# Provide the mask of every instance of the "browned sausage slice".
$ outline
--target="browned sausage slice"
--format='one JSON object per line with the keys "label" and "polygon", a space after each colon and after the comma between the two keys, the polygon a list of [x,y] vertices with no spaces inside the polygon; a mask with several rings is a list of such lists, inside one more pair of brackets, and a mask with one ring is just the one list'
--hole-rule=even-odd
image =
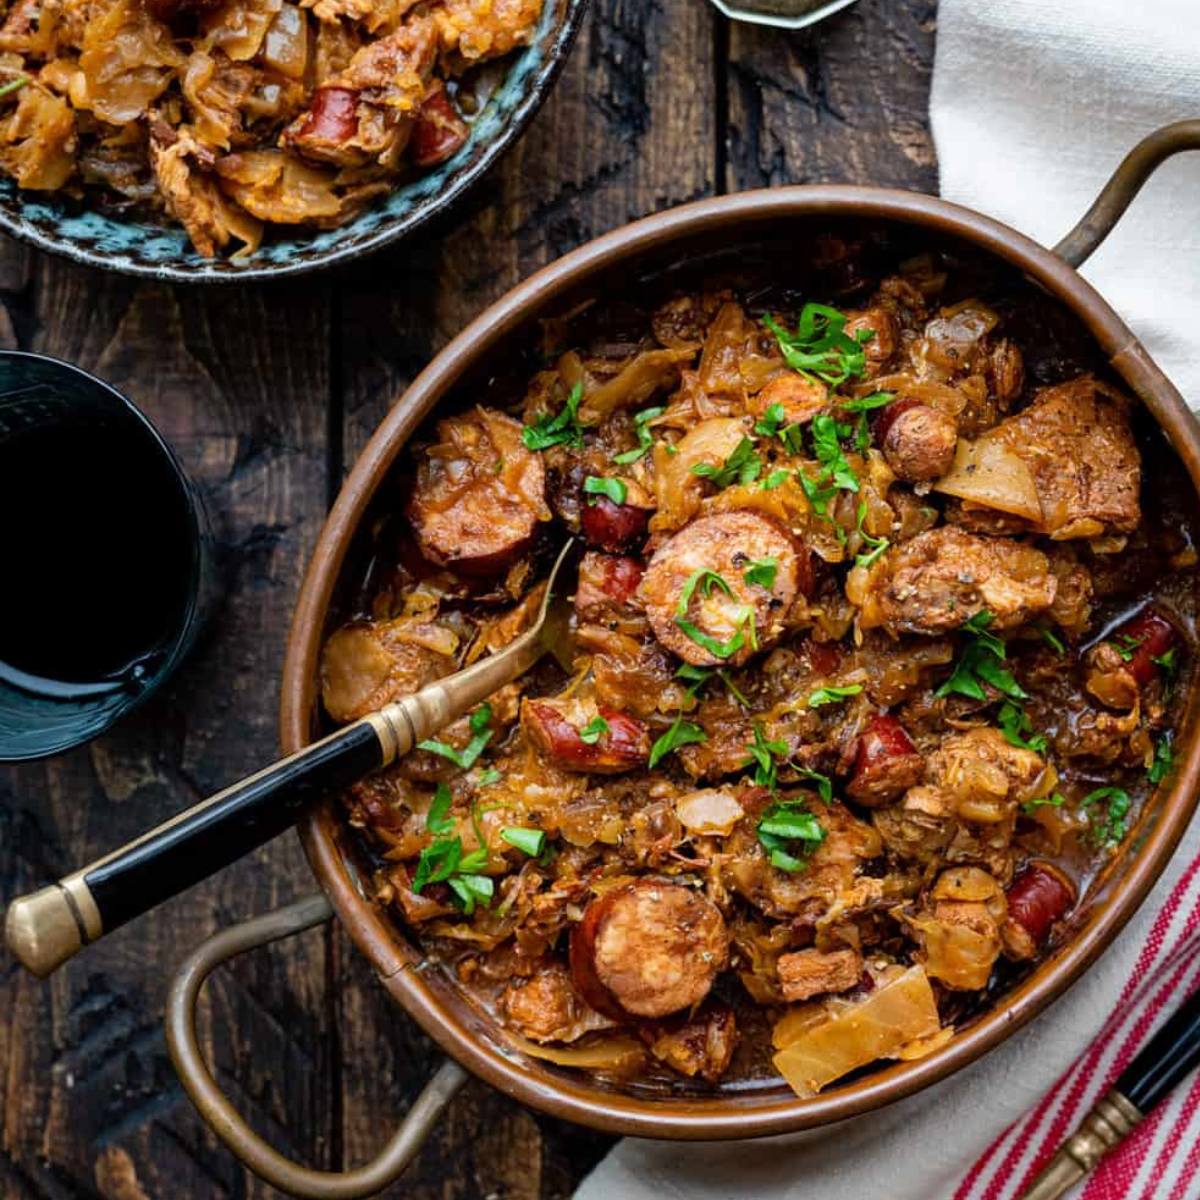
{"label": "browned sausage slice", "polygon": [[888,464],[900,479],[911,482],[929,481],[939,478],[950,470],[954,460],[958,434],[955,419],[944,412],[910,398],[901,398],[885,408],[876,422],[874,432]]}
{"label": "browned sausage slice", "polygon": [[528,738],[544,757],[563,769],[574,771],[604,774],[615,774],[645,766],[648,761],[651,747],[648,730],[643,722],[623,712],[576,699],[530,699],[523,702],[521,709],[521,724]]}
{"label": "browned sausage slice", "polygon": [[438,423],[438,441],[421,459],[408,511],[421,553],[433,563],[471,574],[489,574],[503,569],[529,546],[539,520],[550,519],[544,496],[544,471],[540,457],[526,449],[521,441],[522,426],[508,415],[480,407]]}
{"label": "browned sausage slice", "polygon": [[662,1017],[697,1004],[707,995],[718,973],[726,967],[730,939],[720,910],[702,895],[688,887],[647,879],[641,879],[618,887],[592,900],[571,933],[570,963],[577,988],[592,1007],[613,1017]]}
{"label": "browned sausage slice", "polygon": [[[693,665],[739,664],[779,639],[796,595],[812,590],[812,567],[808,550],[770,518],[748,510],[733,510],[695,520],[661,546],[650,562],[640,588],[652,629],[662,645]],[[754,564],[769,565],[764,572],[753,571]]]}

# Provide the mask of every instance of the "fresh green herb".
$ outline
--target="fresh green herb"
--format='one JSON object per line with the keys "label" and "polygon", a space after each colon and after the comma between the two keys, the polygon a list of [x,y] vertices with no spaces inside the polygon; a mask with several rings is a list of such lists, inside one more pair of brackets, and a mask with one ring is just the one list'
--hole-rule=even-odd
{"label": "fresh green herb", "polygon": [[780,740],[767,740],[760,722],[754,722],[753,728],[754,736],[753,742],[745,746],[751,757],[742,764],[743,768],[754,767],[753,781],[756,785],[767,788],[774,793],[777,785],[778,760],[786,759],[788,752],[787,742]]}
{"label": "fresh green herb", "polygon": [[476,786],[481,788],[490,786],[495,783],[500,781],[502,775],[500,771],[495,768],[489,768],[480,774],[476,782]]}
{"label": "fresh green herb", "polygon": [[866,414],[862,413],[858,417],[855,427],[853,443],[855,448],[860,454],[864,455],[868,452],[871,442],[870,428]]}
{"label": "fresh green herb", "polygon": [[1177,678],[1179,667],[1177,649],[1173,647],[1161,655],[1151,655],[1151,661],[1162,669],[1165,681],[1168,687],[1172,686]]}
{"label": "fresh green herb", "polygon": [[786,415],[784,407],[781,403],[773,403],[767,407],[761,418],[754,425],[754,433],[766,437],[776,436],[784,426],[786,421]]}
{"label": "fresh green herb", "polygon": [[610,730],[608,722],[602,717],[598,715],[590,720],[584,727],[579,730],[579,736],[581,741],[589,745],[595,745],[603,735],[607,734]]}
{"label": "fresh green herb", "polygon": [[858,684],[822,687],[812,692],[808,698],[807,704],[811,709],[838,702],[861,693],[864,685]]}
{"label": "fresh green herb", "polygon": [[1131,798],[1125,790],[1118,787],[1102,787],[1091,792],[1082,800],[1082,806],[1086,808],[1101,802],[1105,805],[1103,815],[1092,823],[1092,838],[1100,847],[1110,847],[1120,844],[1128,831],[1128,816],[1131,806]]}
{"label": "fresh green herb", "polygon": [[667,755],[686,745],[703,743],[707,741],[707,734],[697,725],[684,719],[680,713],[667,731],[656,740],[651,749],[648,765],[651,770]]}
{"label": "fresh green herb", "polygon": [[828,478],[823,472],[814,480],[805,475],[802,470],[798,470],[796,474],[804,493],[817,516],[829,519],[828,508],[829,501],[837,494],[838,488],[834,486],[822,486]]}
{"label": "fresh green herb", "polygon": [[573,386],[561,411],[555,416],[544,415],[538,418],[533,425],[526,425],[522,431],[522,439],[526,448],[532,451],[540,451],[561,444],[579,448],[583,443],[583,429],[578,420],[578,410],[583,396],[583,386],[581,380]]}
{"label": "fresh green herb", "polygon": [[447,880],[448,885],[461,903],[465,915],[469,916],[473,914],[477,903],[488,906],[494,894],[494,882],[489,876],[472,873],[463,873],[450,876]]}
{"label": "fresh green herb", "polygon": [[747,584],[760,586],[768,590],[774,588],[778,567],[777,560],[773,557],[768,556],[761,559],[751,561],[742,574]]}
{"label": "fresh green herb", "polygon": [[1009,699],[1002,704],[997,717],[997,722],[1005,740],[1014,746],[1044,754],[1048,746],[1048,738],[1042,733],[1033,733],[1032,722],[1022,707]]}
{"label": "fresh green herb", "polygon": [[1136,639],[1120,633],[1107,640],[1116,649],[1123,662],[1130,662],[1133,658],[1136,651],[1141,644],[1143,639]]}
{"label": "fresh green herb", "polygon": [[543,830],[517,826],[502,828],[500,835],[503,840],[520,850],[529,857],[536,857],[541,853],[547,836]]}
{"label": "fresh green herb", "polygon": [[638,443],[637,448],[614,455],[612,460],[619,465],[629,465],[637,461],[645,455],[653,444],[653,436],[646,426],[649,421],[665,413],[665,407],[659,406],[643,410],[634,417],[634,428]]}
{"label": "fresh green herb", "polygon": [[755,452],[754,443],[750,438],[744,436],[720,468],[708,463],[697,463],[690,468],[692,474],[707,479],[720,489],[728,487],[734,483],[746,485],[757,479],[761,473],[762,461]]}
{"label": "fresh green herb", "polygon": [[457,836],[450,838],[438,838],[422,850],[412,879],[411,888],[417,894],[429,883],[440,882],[445,880],[458,869],[462,858],[462,848],[461,839]]}
{"label": "fresh green herb", "polygon": [[775,335],[785,362],[793,369],[811,377],[816,377],[834,389],[850,379],[863,376],[866,364],[864,346],[874,335],[873,331],[863,330],[853,337],[845,333],[846,315],[828,306],[808,302],[801,310],[795,334],[791,333],[769,316],[764,319],[764,325]]}
{"label": "fresh green herb", "polygon": [[675,673],[675,677],[685,680],[689,685],[687,689],[688,699],[693,699],[711,678],[714,672],[712,668],[708,668],[686,663],[680,666]]}
{"label": "fresh green herb", "polygon": [[783,428],[778,435],[790,453],[796,455],[804,454],[804,427],[798,423],[792,423]]}
{"label": "fresh green herb", "polygon": [[462,769],[469,769],[476,761],[493,736],[493,731],[489,728],[492,712],[490,705],[485,703],[473,712],[470,718],[469,727],[472,735],[466,747],[459,750],[443,742],[435,740],[426,740],[419,743],[417,748],[433,752],[447,759]]}
{"label": "fresh green herb", "polygon": [[[583,485],[583,492],[590,497],[607,497],[613,504],[620,505],[624,504],[628,490],[625,481],[615,478],[593,476],[589,475],[585,479]],[[587,503],[592,504],[598,503],[598,499],[589,499]]]}
{"label": "fresh green herb", "polygon": [[819,413],[813,419],[811,427],[816,458],[825,469],[824,474],[839,489],[855,492],[859,491],[859,483],[842,450],[839,439],[851,434],[851,427],[838,422],[829,414]]}
{"label": "fresh green herb", "polygon": [[781,468],[771,471],[759,485],[761,490],[774,490],[783,484],[789,477],[790,471]]}
{"label": "fresh green herb", "polygon": [[729,659],[749,641],[752,648],[757,649],[757,641],[753,608],[744,605],[742,609],[742,616],[736,631],[726,642],[721,642],[702,631],[686,617],[691,599],[698,587],[703,597],[710,595],[713,587],[717,587],[727,595],[733,596],[732,588],[721,575],[706,568],[699,568],[688,578],[681,592],[674,616],[675,623],[690,639],[719,659]]}
{"label": "fresh green herb", "polygon": [[31,82],[30,77],[22,75],[0,87],[0,98],[16,92]]}
{"label": "fresh green herb", "polygon": [[1024,802],[1021,806],[1023,812],[1030,813],[1041,807],[1048,806],[1058,808],[1065,804],[1065,798],[1059,793],[1055,793],[1048,797],[1036,797]]}
{"label": "fresh green herb", "polygon": [[453,819],[448,816],[452,801],[452,794],[445,783],[438,783],[435,791],[435,795],[427,814],[425,824],[426,829],[435,835],[442,835],[450,832],[454,827],[455,823]]}
{"label": "fresh green herb", "polygon": [[864,413],[884,407],[891,403],[894,398],[894,392],[875,392],[865,396],[848,399],[837,399],[837,406],[841,411],[849,413]]}
{"label": "fresh green herb", "polygon": [[791,873],[798,872],[806,867],[808,857],[825,840],[826,832],[817,819],[799,800],[784,800],[771,805],[764,813],[757,826],[758,839],[768,853],[768,860],[775,868]]}
{"label": "fresh green herb", "polygon": [[860,501],[858,507],[856,529],[863,541],[870,549],[869,553],[860,553],[856,555],[855,564],[864,568],[870,568],[890,546],[890,540],[885,537],[876,537],[867,533],[863,527],[867,509],[865,501]]}
{"label": "fresh green herb", "polygon": [[743,707],[749,708],[750,705],[748,700],[739,690],[733,682],[728,670],[720,669],[716,673],[726,686],[728,690]]}
{"label": "fresh green herb", "polygon": [[1043,627],[1039,627],[1038,632],[1042,638],[1057,654],[1062,655],[1066,654],[1066,648],[1062,640],[1049,629]]}
{"label": "fresh green herb", "polygon": [[959,694],[975,700],[987,700],[987,693],[983,685],[989,684],[1002,694],[1014,700],[1024,700],[1029,698],[1010,672],[998,664],[1006,660],[1006,647],[1004,641],[987,631],[994,618],[988,610],[981,610],[964,623],[962,630],[970,639],[956,663],[952,675],[934,692],[937,697]]}
{"label": "fresh green herb", "polygon": [[1174,757],[1171,742],[1171,733],[1166,733],[1155,743],[1152,763],[1147,773],[1149,781],[1153,784],[1158,784],[1170,773],[1174,765]]}
{"label": "fresh green herb", "polygon": [[815,784],[820,799],[827,804],[832,803],[833,793],[833,785],[830,777],[811,768],[795,765],[794,769],[800,778],[809,780]]}

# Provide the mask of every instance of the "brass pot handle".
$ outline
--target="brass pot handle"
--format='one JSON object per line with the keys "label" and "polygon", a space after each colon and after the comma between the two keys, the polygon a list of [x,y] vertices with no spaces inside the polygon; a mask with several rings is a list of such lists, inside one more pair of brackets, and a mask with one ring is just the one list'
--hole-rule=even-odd
{"label": "brass pot handle", "polygon": [[1054,248],[1054,253],[1076,268],[1082,265],[1100,245],[1154,171],[1167,159],[1181,152],[1200,149],[1200,119],[1187,119],[1165,126],[1148,135],[1131,150],[1116,169],[1089,210],[1077,224]]}
{"label": "brass pot handle", "polygon": [[318,894],[215,934],[188,956],[173,979],[166,1006],[166,1036],[170,1055],[186,1093],[212,1130],[251,1171],[279,1190],[307,1200],[354,1200],[373,1195],[395,1181],[419,1150],[445,1107],[468,1077],[455,1061],[446,1060],[419,1095],[390,1140],[371,1162],[346,1172],[325,1172],[302,1167],[279,1153],[251,1129],[213,1079],[198,1044],[195,1029],[195,1010],[200,990],[210,973],[229,958],[319,925],[332,917],[332,909],[324,895]]}

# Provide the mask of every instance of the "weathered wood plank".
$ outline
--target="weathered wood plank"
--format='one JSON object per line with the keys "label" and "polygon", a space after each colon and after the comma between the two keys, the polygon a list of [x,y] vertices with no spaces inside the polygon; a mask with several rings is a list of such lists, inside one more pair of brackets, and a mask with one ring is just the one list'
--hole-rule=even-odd
{"label": "weathered wood plank", "polygon": [[[464,213],[356,273],[344,289],[341,358],[345,415],[343,464],[346,470],[390,404],[433,353],[491,301],[536,269],[589,238],[647,213],[712,192],[716,181],[714,10],[698,0],[666,9],[648,0],[594,0],[572,56],[547,103],[519,143],[474,195]],[[510,1200],[567,1197],[610,1140],[561,1123],[534,1117],[484,1086],[473,1083],[455,1103],[429,1146],[391,1194],[412,1199],[502,1195]],[[371,1153],[431,1067],[432,1047],[388,1001],[351,945],[339,934],[337,1002],[341,1044],[345,1160],[357,1163]]]}
{"label": "weathered wood plank", "polygon": [[928,102],[936,20],[935,0],[863,0],[810,30],[789,33],[736,22],[729,28],[727,184],[729,191],[788,183],[850,182],[936,191],[936,164],[928,122]]}
{"label": "weathered wood plank", "polygon": [[[137,401],[171,441],[190,473],[207,490],[218,525],[227,594],[211,630],[165,693],[93,745],[36,765],[0,771],[0,894],[7,898],[71,869],[276,754],[275,707],[284,636],[301,569],[322,516],[327,492],[328,310],[324,288],[202,291],[138,285],[38,257],[27,285],[19,253],[5,256],[0,283],[20,344],[91,368]],[[0,980],[0,1195],[7,1197],[250,1197],[274,1194],[246,1174],[203,1127],[175,1081],[163,1043],[160,1021],[166,980],[183,953],[216,928],[285,902],[312,887],[297,844],[290,835],[91,949],[46,985],[6,964]],[[220,1076],[257,1126],[303,1157],[327,1162],[331,1147],[324,939],[320,933],[237,963],[213,979],[202,1014],[203,1037]],[[87,581],[81,581],[80,619],[87,620]]]}

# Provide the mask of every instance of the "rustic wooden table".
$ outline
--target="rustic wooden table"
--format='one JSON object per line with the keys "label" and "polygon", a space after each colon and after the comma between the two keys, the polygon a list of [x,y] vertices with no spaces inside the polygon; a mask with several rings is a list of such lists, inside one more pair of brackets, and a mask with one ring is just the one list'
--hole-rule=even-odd
{"label": "rustic wooden table", "polygon": [[[286,628],[307,556],[344,473],[393,399],[439,347],[482,308],[536,268],[591,237],[646,213],[710,194],[775,184],[842,181],[936,190],[937,174],[926,118],[937,9],[934,0],[864,0],[809,32],[790,34],[727,22],[704,0],[595,0],[557,88],[524,137],[454,217],[352,271],[264,288],[169,289],[95,273],[0,242],[0,342],[72,360],[115,384],[146,410],[208,492],[221,527],[228,595],[214,625],[170,689],[111,735],[49,762],[0,771],[0,903],[75,867],[268,760],[275,754],[277,688]],[[166,980],[184,952],[217,928],[305,895],[315,886],[291,834],[88,951],[46,984],[0,956],[0,1195],[5,1200],[212,1200],[276,1194],[240,1167],[200,1122],[173,1076],[160,1027]],[[210,983],[201,1019],[203,1039],[220,1078],[255,1126],[288,1152],[326,1168],[357,1162],[373,1152],[434,1066],[432,1046],[387,999],[343,933],[332,926],[237,962]],[[475,1082],[452,1105],[440,1129],[392,1195],[411,1198],[537,1200],[566,1196],[607,1147],[610,1139],[528,1112]],[[87,620],[87,580],[80,580],[80,620]]]}

